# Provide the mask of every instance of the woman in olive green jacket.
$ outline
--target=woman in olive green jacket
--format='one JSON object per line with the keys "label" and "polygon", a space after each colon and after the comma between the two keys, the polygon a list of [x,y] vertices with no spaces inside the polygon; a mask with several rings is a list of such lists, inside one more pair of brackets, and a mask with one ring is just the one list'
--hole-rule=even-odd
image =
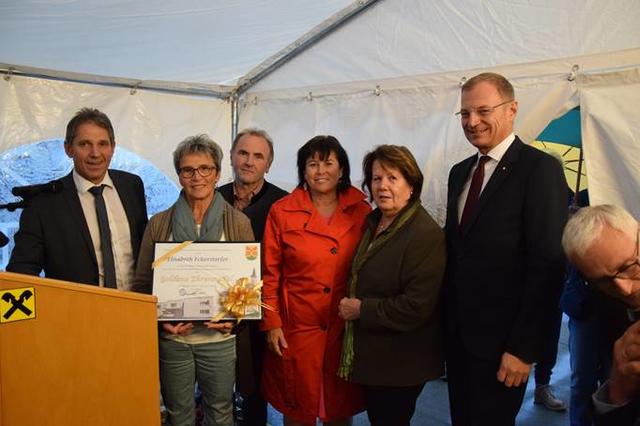
{"label": "woman in olive green jacket", "polygon": [[422,188],[423,177],[412,154],[403,146],[383,145],[366,155],[363,164],[365,179],[364,184],[377,207],[367,218],[368,228],[359,245],[351,270],[349,297],[342,299],[339,309],[340,315],[348,321],[340,374],[363,385],[366,408],[372,425],[408,425],[415,409],[415,402],[426,382],[443,374],[443,349],[441,320],[439,310],[439,292],[445,265],[445,245],[443,232],[420,204],[419,196]]}

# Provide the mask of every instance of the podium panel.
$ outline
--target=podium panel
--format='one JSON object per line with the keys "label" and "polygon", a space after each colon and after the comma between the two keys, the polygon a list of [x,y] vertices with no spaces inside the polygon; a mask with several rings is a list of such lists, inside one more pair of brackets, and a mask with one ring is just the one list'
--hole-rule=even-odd
{"label": "podium panel", "polygon": [[0,426],[42,426],[160,425],[156,298],[151,296],[0,271],[0,415]]}

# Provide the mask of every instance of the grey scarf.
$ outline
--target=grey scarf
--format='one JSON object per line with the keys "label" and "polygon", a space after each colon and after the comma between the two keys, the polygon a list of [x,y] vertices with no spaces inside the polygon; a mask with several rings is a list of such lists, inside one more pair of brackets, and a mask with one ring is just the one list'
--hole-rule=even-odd
{"label": "grey scarf", "polygon": [[197,236],[197,228],[192,211],[184,195],[184,191],[181,191],[178,199],[173,207],[173,213],[171,230],[174,241],[219,241],[222,235],[223,229],[223,219],[224,201],[222,196],[217,193],[214,194],[214,198],[206,212],[200,228],[200,234]]}

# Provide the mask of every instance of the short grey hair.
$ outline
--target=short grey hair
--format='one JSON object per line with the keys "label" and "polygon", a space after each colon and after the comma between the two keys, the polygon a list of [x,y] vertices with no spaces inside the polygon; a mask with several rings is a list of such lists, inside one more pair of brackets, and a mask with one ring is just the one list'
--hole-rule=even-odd
{"label": "short grey hair", "polygon": [[461,92],[469,91],[482,82],[486,82],[492,85],[496,88],[503,100],[515,100],[515,92],[511,83],[503,76],[497,73],[486,72],[477,75],[471,78],[464,83],[461,88]]}
{"label": "short grey hair", "polygon": [[605,226],[615,229],[625,234],[633,237],[637,231],[638,223],[634,217],[624,209],[620,207],[612,205],[596,205],[598,206],[585,207],[581,209],[570,218],[565,227],[562,238],[562,245],[566,255],[571,260],[578,256],[583,256],[593,243],[596,240],[600,237]]}
{"label": "short grey hair", "polygon": [[269,148],[270,154],[269,165],[273,160],[274,156],[274,152],[273,141],[269,134],[265,130],[255,127],[250,127],[244,129],[239,132],[233,140],[231,148],[231,153],[233,153],[239,140],[243,137],[249,135],[263,138],[267,143]]}
{"label": "short grey hair", "polygon": [[217,169],[220,173],[221,168],[221,164],[223,157],[223,153],[221,147],[206,134],[202,134],[189,137],[180,142],[173,153],[173,160],[176,173],[179,173],[180,163],[181,160],[185,155],[200,152],[208,154],[211,156]]}

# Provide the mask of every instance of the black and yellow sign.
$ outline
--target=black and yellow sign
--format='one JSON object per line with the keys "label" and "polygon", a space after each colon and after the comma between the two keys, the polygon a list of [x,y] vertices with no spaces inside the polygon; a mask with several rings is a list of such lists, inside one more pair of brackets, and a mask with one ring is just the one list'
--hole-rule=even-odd
{"label": "black and yellow sign", "polygon": [[2,290],[0,293],[0,323],[3,323],[28,319],[33,319],[36,317],[35,306],[35,289],[31,287],[29,288],[25,288]]}

